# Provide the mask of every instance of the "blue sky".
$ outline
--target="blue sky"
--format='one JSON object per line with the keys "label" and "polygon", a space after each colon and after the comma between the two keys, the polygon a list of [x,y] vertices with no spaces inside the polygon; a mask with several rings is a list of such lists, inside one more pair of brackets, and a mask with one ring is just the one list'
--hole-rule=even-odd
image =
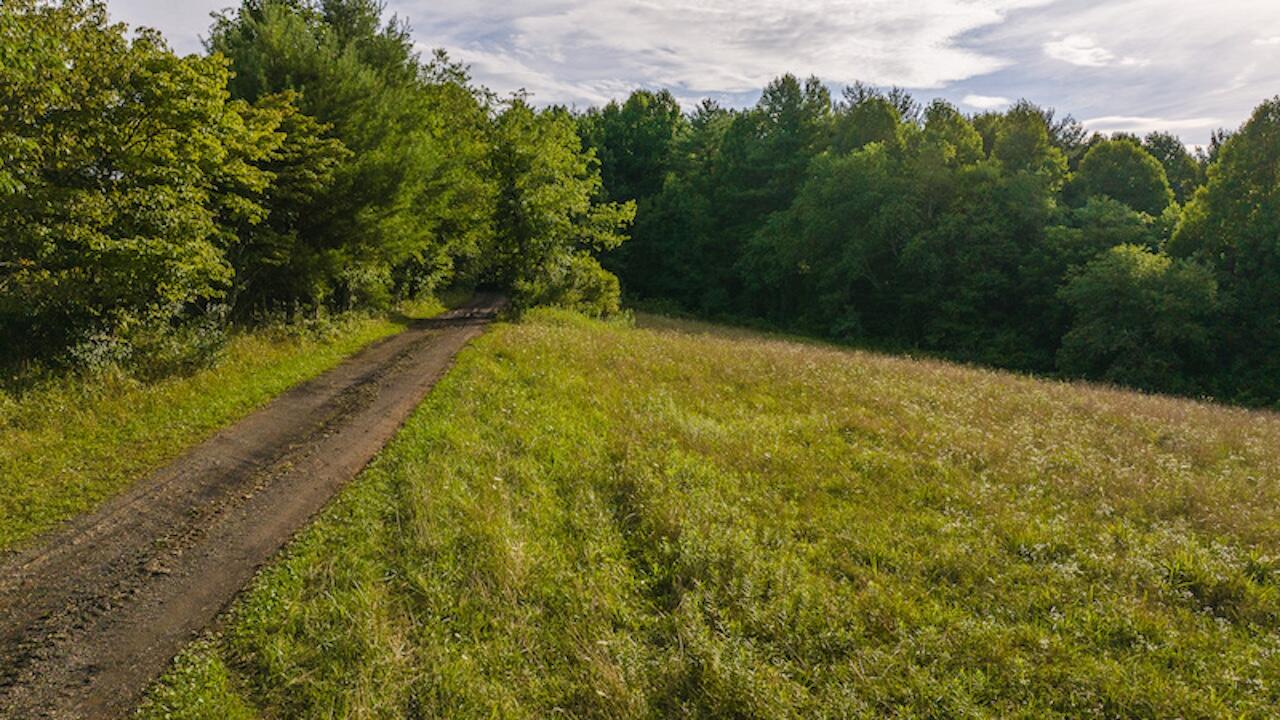
{"label": "blue sky", "polygon": [[[968,111],[1000,107],[1021,97],[1068,112],[1099,131],[1168,129],[1192,144],[1204,143],[1214,127],[1237,127],[1261,100],[1280,93],[1280,0],[578,0],[389,0],[387,9],[409,20],[422,50],[441,47],[470,65],[476,79],[500,93],[525,88],[541,101],[586,106],[625,96],[633,87],[668,87],[684,102],[710,97],[735,105],[754,103],[760,87],[779,73],[815,74],[835,87],[856,81],[910,87],[920,98],[945,97]],[[197,52],[211,12],[232,4],[231,0],[108,0],[115,19],[161,28],[178,51]]]}

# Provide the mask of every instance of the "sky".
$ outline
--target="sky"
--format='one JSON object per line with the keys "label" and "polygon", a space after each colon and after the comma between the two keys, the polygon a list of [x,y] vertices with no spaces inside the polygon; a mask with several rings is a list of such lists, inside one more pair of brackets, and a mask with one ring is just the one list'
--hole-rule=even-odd
{"label": "sky", "polygon": [[[668,88],[688,106],[707,96],[734,107],[755,103],[761,87],[778,74],[816,75],[836,89],[855,81],[908,88],[921,99],[946,98],[967,112],[1001,108],[1022,97],[1071,115],[1101,132],[1169,130],[1189,144],[1204,144],[1215,127],[1237,128],[1260,101],[1280,93],[1280,0],[387,0],[388,11],[408,20],[420,49],[442,48],[471,66],[474,79],[501,93],[525,89],[538,101],[585,107],[623,98],[634,88]],[[114,19],[161,29],[179,52],[199,52],[211,13],[235,3],[231,0],[107,0]]]}

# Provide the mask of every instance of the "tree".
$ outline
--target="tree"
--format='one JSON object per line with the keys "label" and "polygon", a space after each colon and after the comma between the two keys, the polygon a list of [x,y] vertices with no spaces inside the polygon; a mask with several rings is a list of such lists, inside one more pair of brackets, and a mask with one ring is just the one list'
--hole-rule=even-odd
{"label": "tree", "polygon": [[[1075,169],[1090,145],[1087,131],[1082,124],[1069,114],[1059,117],[1056,110],[1038,106],[1026,100],[1020,100],[1003,113],[987,112],[976,115],[971,121],[983,139],[984,147],[989,156],[993,152],[998,133],[1009,118],[1020,118],[1044,126],[1049,144],[1058,149],[1066,160],[1070,169]],[[1034,116],[1039,118],[1039,124],[1033,121]]]}
{"label": "tree", "polygon": [[1216,162],[1223,147],[1233,134],[1233,132],[1224,128],[1218,128],[1211,132],[1209,145],[1196,149],[1196,158],[1203,172],[1210,166]]}
{"label": "tree", "polygon": [[600,163],[602,181],[609,199],[615,201],[638,200],[658,194],[674,159],[675,146],[686,125],[686,121],[675,98],[668,91],[654,92],[642,90],[632,93],[624,103],[610,102],[604,108],[590,110],[579,118],[579,129],[585,145],[594,150]]}
{"label": "tree", "polygon": [[331,190],[338,168],[350,158],[350,152],[338,139],[327,136],[328,128],[296,108],[293,92],[263,97],[255,109],[275,115],[279,145],[255,164],[273,178],[270,185],[253,195],[263,215],[248,222],[226,222],[227,232],[221,245],[235,271],[230,298],[237,315],[244,317],[257,310],[323,296],[325,288],[318,279],[334,272],[331,268],[320,269],[327,261],[325,254],[308,243],[304,234],[312,204]]}
{"label": "tree", "polygon": [[[736,208],[737,213],[745,210],[751,215],[759,215],[786,207],[799,189],[810,160],[827,147],[831,99],[826,87],[816,78],[811,77],[802,83],[793,75],[784,75],[766,86],[754,112],[740,117],[743,122],[734,124],[739,131],[732,139],[743,141],[744,152],[732,157],[741,164],[726,166],[726,180],[738,183],[737,192],[748,190],[746,179],[760,178],[752,190],[758,189],[760,206],[752,208]],[[742,135],[748,132],[759,132],[757,139]]]}
{"label": "tree", "polygon": [[1169,133],[1154,132],[1147,135],[1142,144],[1147,151],[1160,162],[1164,169],[1168,181],[1178,203],[1185,204],[1203,182],[1203,169],[1181,140]]}
{"label": "tree", "polygon": [[1150,390],[1188,393],[1202,391],[1205,372],[1212,358],[1212,336],[1210,327],[1216,313],[1217,289],[1212,275],[1200,265],[1185,261],[1176,261],[1135,245],[1120,245],[1109,250],[1072,277],[1060,293],[1075,317],[1057,356],[1060,369],[1068,374],[1091,377]]}
{"label": "tree", "polygon": [[1037,176],[1053,191],[1059,189],[1066,176],[1068,164],[1065,154],[1051,142],[1050,127],[1042,111],[1030,105],[1019,105],[1009,110],[995,126],[990,156],[1000,162],[1005,170],[1011,173],[1024,173]]}
{"label": "tree", "polygon": [[709,223],[709,231],[688,236],[696,245],[688,251],[697,259],[690,293],[697,307],[711,313],[735,312],[742,302],[744,289],[738,264],[749,238],[761,228],[771,214],[788,208],[804,180],[811,159],[827,147],[831,104],[829,92],[815,77],[802,82],[788,74],[768,84],[755,108],[728,116],[709,175],[695,185],[707,192],[703,200],[712,213],[708,218],[690,220],[695,227]]}
{"label": "tree", "polygon": [[514,289],[516,305],[592,303],[588,309],[603,314],[618,309],[618,284],[598,264],[592,254],[615,248],[625,240],[623,232],[634,218],[635,204],[599,203],[600,181],[598,166],[590,153],[583,153],[573,118],[563,109],[536,111],[519,97],[510,102],[496,120],[492,164],[497,176],[499,191],[496,215],[497,240],[492,251],[489,278]]}
{"label": "tree", "polygon": [[810,177],[788,210],[773,214],[748,245],[740,264],[748,290],[744,306],[781,322],[788,322],[834,336],[851,337],[892,333],[897,315],[897,281],[899,255],[919,220],[908,177],[901,170],[902,156],[875,142],[849,155],[821,155],[811,164]]}
{"label": "tree", "polygon": [[0,148],[5,158],[0,183],[0,345],[25,356],[53,353],[92,340],[98,350],[123,352],[223,295],[233,274],[221,251],[225,223],[254,225],[264,214],[256,199],[271,181],[271,173],[255,165],[278,149],[280,114],[227,100],[227,64],[219,57],[176,57],[156,32],[142,30],[130,41],[123,25],[109,24],[104,3],[74,0],[52,5],[32,0],[13,0],[0,7],[0,125]]}
{"label": "tree", "polygon": [[1212,268],[1223,294],[1224,318],[1218,329],[1218,341],[1226,358],[1221,376],[1223,391],[1244,400],[1274,402],[1280,398],[1280,97],[1260,104],[1246,124],[1223,144],[1216,162],[1208,169],[1208,183],[1193,196],[1167,249],[1172,256],[1197,260]]}
{"label": "tree", "polygon": [[[617,202],[634,201],[640,209],[650,206],[662,191],[668,176],[682,160],[680,146],[689,134],[689,122],[681,112],[679,104],[669,92],[654,92],[641,90],[632,93],[624,103],[611,102],[601,109],[592,109],[578,117],[578,129],[585,147],[594,152],[599,161],[604,199]],[[653,246],[666,244],[667,238],[660,234],[649,242],[642,237],[639,242],[632,240],[603,255],[601,261],[609,270],[635,278],[660,276],[656,269],[640,270],[640,266],[665,263],[670,259],[666,251],[652,252]],[[633,289],[644,292],[642,282]]]}
{"label": "tree", "polygon": [[713,238],[723,230],[719,227],[714,196],[720,183],[723,142],[738,113],[724,109],[712,101],[703,101],[688,117],[688,130],[677,139],[671,161],[673,171],[664,179],[660,193],[638,203],[636,221],[631,240],[605,258],[610,267],[617,268],[626,291],[635,297],[664,299],[690,308],[697,307],[710,286],[717,281],[710,275],[717,273],[709,252]]}
{"label": "tree", "polygon": [[1108,196],[1134,209],[1155,216],[1160,216],[1174,199],[1163,165],[1134,140],[1127,138],[1103,141],[1093,146],[1083,158],[1076,180],[1084,197]]}
{"label": "tree", "polygon": [[901,146],[905,141],[902,108],[906,103],[900,97],[898,103],[876,90],[860,84],[845,88],[843,101],[837,109],[834,118],[832,149],[841,154],[852,152],[872,143],[881,143],[892,146]]}
{"label": "tree", "polygon": [[428,290],[452,276],[456,257],[476,257],[492,240],[492,205],[495,189],[488,175],[488,119],[486,99],[468,87],[465,72],[442,56],[427,64],[418,57],[406,26],[395,19],[383,22],[381,5],[370,0],[246,0],[239,8],[217,17],[208,42],[209,49],[230,58],[235,74],[229,85],[233,96],[252,102],[282,92],[296,92],[300,109],[351,152],[332,167],[331,179],[308,198],[305,212],[286,211],[298,224],[289,230],[291,281],[276,288],[260,286],[257,297],[287,305],[298,302],[331,304],[340,307],[385,303],[394,293]]}
{"label": "tree", "polygon": [[923,213],[928,223],[934,214],[950,205],[958,189],[955,183],[958,169],[982,161],[984,157],[982,138],[972,124],[959,113],[954,106],[939,100],[930,104],[924,113],[924,128],[915,146],[911,166],[907,170],[916,180],[918,186],[916,190],[924,205]]}
{"label": "tree", "polygon": [[1082,207],[1066,209],[1056,223],[1045,229],[1043,239],[1027,249],[1020,265],[1022,312],[1027,333],[1037,338],[1036,345],[1046,353],[1040,368],[1046,370],[1054,366],[1053,355],[1070,326],[1070,310],[1058,291],[1063,282],[1098,256],[1119,245],[1136,245],[1157,253],[1168,233],[1164,218],[1153,218],[1107,196],[1095,196]]}

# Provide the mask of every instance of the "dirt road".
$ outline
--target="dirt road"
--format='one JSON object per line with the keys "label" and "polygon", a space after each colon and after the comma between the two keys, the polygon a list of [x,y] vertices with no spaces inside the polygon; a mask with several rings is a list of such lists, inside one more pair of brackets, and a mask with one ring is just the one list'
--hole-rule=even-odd
{"label": "dirt road", "polygon": [[291,390],[142,481],[95,512],[71,522],[37,546],[0,561],[0,718],[99,718],[125,715],[183,645],[215,619],[260,567],[384,446],[467,342],[480,333],[501,306],[501,298],[487,294],[458,309],[371,346],[328,373]]}

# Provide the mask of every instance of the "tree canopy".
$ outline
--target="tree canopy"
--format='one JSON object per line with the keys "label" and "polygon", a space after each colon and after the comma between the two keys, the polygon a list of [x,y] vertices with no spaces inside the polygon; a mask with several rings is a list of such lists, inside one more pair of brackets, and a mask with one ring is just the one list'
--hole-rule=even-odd
{"label": "tree canopy", "polygon": [[[1268,102],[1239,133],[1223,133],[1205,157],[1196,157],[1174,135],[1091,137],[1075,119],[1023,101],[1005,111],[968,117],[943,101],[921,106],[903,92],[855,84],[833,102],[819,81],[783,76],[768,86],[756,106],[735,111],[704,103],[678,120],[666,114],[660,141],[646,145],[643,166],[654,169],[645,182],[628,175],[625,193],[639,203],[633,241],[605,258],[633,298],[663,301],[702,314],[760,319],[824,336],[930,352],[1024,370],[1090,377],[1152,389],[1216,395],[1246,402],[1280,402],[1279,290],[1275,189],[1276,101]],[[608,125],[588,114],[582,137],[603,156],[623,152],[649,121],[610,110]]]}
{"label": "tree canopy", "polygon": [[1174,199],[1164,168],[1159,161],[1134,140],[1123,138],[1097,142],[1084,156],[1076,178],[1085,197],[1107,196],[1139,211],[1154,216],[1160,216]]}
{"label": "tree canopy", "polygon": [[595,261],[594,254],[619,246],[634,213],[631,205],[608,203],[601,185],[599,162],[579,141],[574,119],[562,111],[535,111],[521,98],[503,99],[472,83],[465,69],[441,53],[420,58],[403,21],[385,16],[374,0],[248,0],[216,17],[207,39],[209,55],[178,57],[156,32],[110,23],[101,0],[16,0],[0,5],[0,251],[0,330],[6,360],[122,359],[178,327],[203,319],[250,318],[264,312],[378,307],[455,282],[502,283],[523,303],[554,302],[605,312],[618,308],[618,282]]}
{"label": "tree canopy", "polygon": [[606,314],[620,309],[621,294],[712,316],[748,318],[849,341],[930,352],[989,364],[1267,404],[1280,400],[1280,98],[1264,102],[1239,131],[1216,131],[1208,147],[1193,153],[1173,134],[1092,136],[1072,117],[1021,100],[1003,111],[966,115],[947,102],[920,103],[906,91],[855,83],[836,95],[818,78],[780,75],[750,108],[726,108],[708,100],[684,110],[669,91],[643,90],[583,113],[538,105],[524,94],[498,98],[442,52],[420,56],[405,20],[387,15],[377,0],[246,0],[214,17],[204,56],[178,57],[157,32],[110,23],[103,0],[9,0],[0,7],[0,331],[7,362],[112,362],[146,354],[190,328],[313,312],[376,308],[456,283],[506,287],[520,307],[549,302]]}

